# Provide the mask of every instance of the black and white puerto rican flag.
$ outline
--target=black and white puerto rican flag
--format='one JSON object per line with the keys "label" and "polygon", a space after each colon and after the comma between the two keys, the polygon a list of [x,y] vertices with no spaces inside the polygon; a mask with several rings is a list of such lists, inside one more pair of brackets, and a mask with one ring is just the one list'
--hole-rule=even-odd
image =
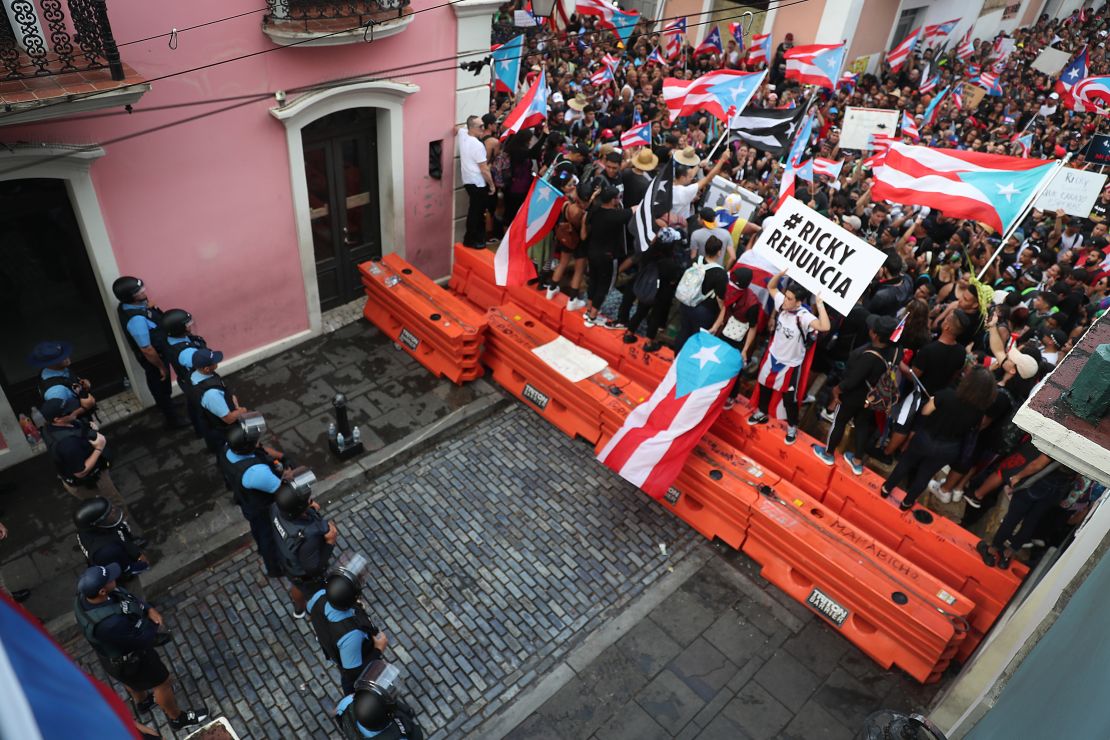
{"label": "black and white puerto rican flag", "polygon": [[730,120],[730,130],[734,136],[751,146],[777,157],[782,155],[790,146],[796,129],[805,111],[804,105],[791,109],[760,109],[749,107]]}
{"label": "black and white puerto rican flag", "polygon": [[671,210],[673,206],[673,182],[674,166],[673,161],[669,161],[656,175],[651,182],[642,202],[636,210],[634,215],[633,224],[640,252],[647,251],[655,237],[657,228],[655,221]]}

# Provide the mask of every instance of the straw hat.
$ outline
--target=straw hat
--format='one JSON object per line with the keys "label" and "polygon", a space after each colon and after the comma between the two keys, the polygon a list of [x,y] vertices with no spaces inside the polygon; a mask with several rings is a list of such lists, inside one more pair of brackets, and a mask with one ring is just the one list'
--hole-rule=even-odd
{"label": "straw hat", "polygon": [[689,167],[696,167],[701,163],[692,145],[687,147],[672,155],[674,162],[681,165]]}
{"label": "straw hat", "polygon": [[659,160],[658,156],[653,153],[650,148],[644,147],[631,159],[632,166],[636,169],[645,172],[649,172],[653,170],[658,166]]}
{"label": "straw hat", "polygon": [[579,92],[576,96],[567,103],[569,108],[582,112],[588,103],[586,96]]}

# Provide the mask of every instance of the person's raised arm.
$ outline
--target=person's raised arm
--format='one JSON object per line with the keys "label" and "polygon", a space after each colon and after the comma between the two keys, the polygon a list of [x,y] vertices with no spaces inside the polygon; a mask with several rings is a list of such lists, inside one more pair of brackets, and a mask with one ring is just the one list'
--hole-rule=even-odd
{"label": "person's raised arm", "polygon": [[699,192],[705,188],[722,170],[724,166],[731,158],[731,151],[726,149],[718,161],[708,173],[701,179],[697,183]]}
{"label": "person's raised arm", "polygon": [[810,323],[810,328],[817,331],[829,331],[831,328],[831,321],[828,315],[824,302],[819,294],[814,294],[815,302],[818,313],[818,318],[814,321]]}
{"label": "person's raised arm", "polygon": [[786,270],[782,270],[774,275],[769,281],[767,285],[767,289],[770,296],[774,301],[778,293],[778,286],[781,279],[786,273]]}

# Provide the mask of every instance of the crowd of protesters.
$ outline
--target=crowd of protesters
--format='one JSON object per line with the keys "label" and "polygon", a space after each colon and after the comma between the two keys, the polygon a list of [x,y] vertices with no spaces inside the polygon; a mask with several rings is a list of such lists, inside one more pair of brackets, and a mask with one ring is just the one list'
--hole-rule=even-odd
{"label": "crowd of protesters", "polygon": [[[774,308],[752,297],[753,271],[736,260],[752,247],[778,199],[784,152],[751,145],[734,135],[717,147],[726,126],[706,113],[671,120],[661,91],[666,77],[692,79],[714,69],[760,70],[731,39],[721,53],[697,54],[688,42],[665,63],[667,38],[643,18],[625,45],[591,16],[571,17],[564,28],[527,30],[519,91],[525,91],[544,69],[550,93],[546,123],[502,138],[500,125],[516,100],[509,93],[492,93],[489,111],[469,131],[485,148],[490,194],[468,227],[468,247],[496,240],[524,202],[534,176],[545,177],[568,197],[540,267],[541,286],[550,298],[562,291],[595,331],[616,330],[651,353],[670,343],[676,350],[696,330],[710,330],[740,349],[761,391],[748,423],[765,423],[777,410],[770,408],[771,391],[781,393],[788,429],[784,444],[795,444],[800,411],[810,404],[830,427],[824,444],[812,444],[813,454],[832,466],[850,424],[854,431],[843,459],[860,475],[866,463],[889,470],[882,492],[907,510],[926,492],[940,505],[964,500],[963,523],[974,526],[1005,492],[1010,509],[991,541],[981,544],[983,560],[1004,567],[1022,546],[1059,543],[1102,492],[1102,487],[1047,459],[1011,421],[1019,406],[1110,304],[1109,185],[1086,218],[1032,209],[1004,245],[993,229],[922,207],[872,201],[868,152],[840,147],[840,128],[847,106],[901,110],[915,117],[923,146],[1052,159],[1070,154],[1069,168],[1096,170],[1083,156],[1103,117],[1067,109],[1055,88],[1056,79],[1033,68],[1032,61],[1048,45],[1073,55],[1086,48],[1090,75],[1110,73],[1106,47],[1110,18],[1099,12],[1057,20],[1046,17],[1008,34],[1014,48],[1000,61],[996,39],[975,39],[972,55],[957,55],[955,39],[919,47],[896,73],[886,66],[827,91],[802,86],[786,77],[784,54],[793,42],[789,33],[777,48],[750,108],[788,109],[811,104],[817,119],[804,155],[844,162],[840,176],[796,181],[794,197],[886,253],[886,261],[854,310],[843,316],[780,273],[767,286]],[[655,173],[673,164],[673,201],[648,249],[642,251],[630,226]],[[985,69],[998,70],[1000,95],[986,95],[973,110],[961,96],[947,96],[927,121],[924,115],[934,95]],[[742,201],[732,194],[722,204],[702,202],[707,186],[719,175],[760,197],[748,219],[736,218]],[[522,31],[510,24],[520,3],[509,3],[495,16],[494,43],[502,43]],[[651,146],[621,147],[621,134],[646,121],[651,123]],[[820,393],[810,395],[801,384],[803,359],[811,352],[813,374],[827,378]],[[693,266],[702,282],[695,300],[675,300]],[[617,58],[612,81],[590,83],[606,59]],[[940,78],[922,94],[922,76]]]}

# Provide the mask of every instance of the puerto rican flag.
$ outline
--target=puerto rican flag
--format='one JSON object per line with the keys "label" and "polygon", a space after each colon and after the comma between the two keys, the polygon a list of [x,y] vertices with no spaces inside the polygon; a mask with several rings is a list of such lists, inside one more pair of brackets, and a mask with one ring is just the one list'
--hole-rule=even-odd
{"label": "puerto rican flag", "polygon": [[621,136],[620,142],[622,149],[640,146],[651,146],[651,122],[646,122],[631,128]]}
{"label": "puerto rican flag", "polygon": [[575,8],[576,13],[580,15],[591,15],[598,18],[596,26],[612,30],[622,42],[626,44],[639,19],[639,14],[636,10],[626,12],[602,0],[577,0]]}
{"label": "puerto rican flag", "polygon": [[907,112],[903,110],[903,115],[901,121],[901,132],[903,137],[908,137],[916,141],[920,141],[920,134],[916,123],[911,115]]}
{"label": "puerto rican flag", "polygon": [[940,77],[939,72],[931,77],[923,79],[919,87],[919,92],[922,94],[927,94],[933,91],[939,85]]}
{"label": "puerto rican flag", "polygon": [[603,55],[601,60],[602,64],[611,70],[615,73],[619,69],[620,63],[620,59],[609,52]]}
{"label": "puerto rican flag", "polygon": [[666,64],[667,62],[661,54],[658,48],[656,48],[651,51],[644,64],[656,63],[662,65]]}
{"label": "puerto rican flag", "polygon": [[1023,135],[1021,134],[1016,134],[1012,137],[1012,141],[1020,146],[1021,150],[1021,156],[1024,158],[1028,158],[1030,154],[1033,139],[1033,135],[1031,132]]}
{"label": "puerto rican flag", "polygon": [[887,153],[897,138],[890,135],[877,133],[869,135],[868,144],[868,149],[872,150],[873,154],[863,161],[863,167],[873,170],[877,170],[882,165]]}
{"label": "puerto rican flag", "polygon": [[965,73],[968,78],[972,80],[977,79],[980,75],[982,71],[981,66],[977,64],[968,64],[966,68]]}
{"label": "puerto rican flag", "polygon": [[729,23],[729,28],[730,34],[737,44],[738,46],[738,51],[743,51],[745,47],[743,25],[739,22],[734,21]]}
{"label": "puerto rican flag", "polygon": [[589,77],[589,82],[596,87],[599,87],[605,85],[614,81],[614,77],[612,69],[607,66],[601,66],[603,67]]}
{"label": "puerto rican flag", "polygon": [[1063,68],[1058,79],[1055,84],[1055,90],[1060,96],[1066,107],[1068,107],[1072,87],[1082,79],[1086,78],[1088,74],[1088,64],[1087,47],[1085,46],[1078,55]]}
{"label": "puerto rican flag", "polygon": [[793,47],[785,52],[786,70],[785,75],[787,79],[797,80],[803,84],[809,84],[830,89],[834,89],[839,78],[846,51],[845,44],[818,44]]}
{"label": "puerto rican flag", "polygon": [[1110,116],[1110,76],[1097,76],[1083,78],[1073,85],[1070,91],[1071,108],[1077,111],[1086,112],[1096,112],[1104,116]]}
{"label": "puerto rican flag", "polygon": [[998,86],[999,82],[999,76],[992,72],[983,72],[978,79],[978,84],[989,92]]}
{"label": "puerto rican flag", "polygon": [[748,73],[731,70],[718,70],[706,74],[692,81],[670,78],[664,78],[663,93],[672,123],[680,117],[702,110],[709,112],[723,122],[744,109],[763,81],[767,71]]}
{"label": "puerto rican flag", "polygon": [[526,198],[504,235],[494,257],[495,281],[498,286],[522,286],[536,277],[535,267],[527,251],[553,229],[560,215],[565,198],[557,188],[538,176],[533,182]]}
{"label": "puerto rican flag", "polygon": [[915,29],[899,44],[888,52],[886,60],[890,68],[891,72],[897,73],[905,64],[916,45],[921,35],[921,27]]}
{"label": "puerto rican flag", "polygon": [[693,52],[693,56],[696,57],[707,54],[722,54],[723,50],[719,27],[714,26],[704,39]]}
{"label": "puerto rican flag", "polygon": [[834,180],[840,176],[844,163],[843,161],[838,161],[820,157],[814,157],[812,160],[812,169],[814,174],[819,175],[826,176]]}
{"label": "puerto rican flag", "polygon": [[1053,160],[1029,159],[961,150],[941,149],[894,143],[887,152],[882,166],[875,171],[871,198],[909,205],[927,206],[939,210],[949,217],[975,220],[986,224],[999,233],[1004,233],[1022,212],[1027,201],[1045,178],[1052,175],[1058,164]]}
{"label": "puerto rican flag", "polygon": [[751,38],[751,44],[745,61],[750,64],[754,64],[758,63],[769,64],[771,60],[771,34],[754,34]]}
{"label": "puerto rican flag", "polygon": [[676,479],[691,452],[717,418],[743,364],[740,351],[705,330],[689,337],[665,376],[648,400],[632,410],[624,424],[602,449],[597,459],[653,498],[662,498]]}
{"label": "puerto rican flag", "polygon": [[[934,121],[940,105],[949,90],[948,86],[930,101],[923,115],[923,121],[924,125],[932,125]],[[959,91],[963,86],[957,88],[956,94],[954,98],[958,109],[962,107]]]}
{"label": "puerto rican flag", "polygon": [[924,30],[924,40],[926,44],[931,45],[935,41],[939,41],[947,38],[959,23],[961,19],[957,18],[943,23],[926,26]]}
{"label": "puerto rican flag", "polygon": [[491,67],[493,71],[495,92],[503,92],[515,96],[519,82],[519,72],[521,64],[524,34],[521,34],[493,50]]}
{"label": "puerto rican flag", "polygon": [[521,130],[537,125],[547,118],[547,111],[548,89],[546,83],[545,71],[541,71],[535,82],[521,98],[507,116],[503,124],[503,130],[500,137],[502,141]]}
{"label": "puerto rican flag", "polygon": [[749,288],[758,299],[763,309],[760,319],[760,332],[767,318],[773,312],[774,303],[767,286],[771,278],[778,272],[778,268],[765,256],[760,252],[752,249],[745,252],[738,257],[733,269],[738,266],[743,266],[752,270],[753,277]]}
{"label": "puerto rican flag", "polygon": [[687,21],[685,17],[676,20],[664,26],[662,32],[667,58],[672,60],[678,57],[682,51],[686,41]]}
{"label": "puerto rican flag", "polygon": [[974,53],[974,44],[972,38],[973,27],[969,29],[959,43],[956,49],[956,55],[959,60],[965,60],[971,57]]}

